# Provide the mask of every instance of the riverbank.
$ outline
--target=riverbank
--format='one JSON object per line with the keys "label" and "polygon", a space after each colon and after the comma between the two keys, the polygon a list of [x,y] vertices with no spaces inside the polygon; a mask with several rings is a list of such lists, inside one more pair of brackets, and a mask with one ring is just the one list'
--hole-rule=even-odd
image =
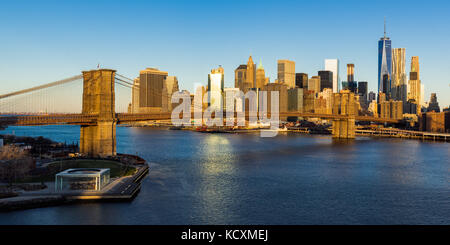
{"label": "riverbank", "polygon": [[[148,178],[141,181],[141,189],[133,201],[115,202],[96,200],[82,200],[80,204],[76,202],[50,207],[0,213],[0,224],[7,225],[96,225],[100,224],[123,225],[214,224],[281,224],[306,225],[335,224],[431,224],[448,224],[448,162],[449,157],[448,144],[386,138],[358,137],[354,140],[336,141],[327,136],[289,133],[271,138],[261,138],[258,134],[206,134],[189,131],[118,127],[117,132],[117,151],[140,155],[149,162],[151,170]],[[79,137],[79,129],[71,126],[56,126],[52,127],[9,128],[23,135],[37,133],[60,142],[63,135],[69,139]]]}
{"label": "riverbank", "polygon": [[140,190],[141,186],[141,182],[149,172],[149,167],[147,163],[137,166],[133,166],[137,169],[133,175],[116,178],[105,186],[101,191],[80,191],[76,190],[56,191],[53,182],[46,182],[47,188],[42,190],[32,191],[26,191],[17,193],[11,197],[3,198],[0,199],[0,212],[6,212],[10,211],[45,207],[68,204],[76,202],[109,201],[129,201],[133,200]]}
{"label": "riverbank", "polygon": [[[427,141],[437,141],[450,142],[450,134],[442,133],[437,133],[417,131],[392,128],[379,128],[373,129],[359,128],[355,130],[355,135],[360,137],[389,138],[394,138],[409,139]],[[203,133],[225,133],[230,134],[253,133],[259,133],[262,131],[276,131],[279,133],[284,133],[289,132],[303,134],[330,135],[332,134],[331,128],[321,127],[286,127],[277,129],[263,128],[241,128],[237,129],[218,127],[207,128],[205,127],[171,127],[170,130],[186,130]]]}
{"label": "riverbank", "polygon": [[0,212],[4,212],[11,211],[29,209],[34,208],[47,207],[61,205],[70,203],[73,201],[68,200],[61,195],[50,195],[46,196],[22,196],[0,199]]}

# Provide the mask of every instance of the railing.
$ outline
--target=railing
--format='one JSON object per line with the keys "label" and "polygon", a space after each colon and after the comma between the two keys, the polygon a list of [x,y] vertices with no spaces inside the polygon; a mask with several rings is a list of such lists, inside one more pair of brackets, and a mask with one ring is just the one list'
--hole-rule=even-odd
{"label": "railing", "polygon": [[370,136],[393,137],[406,138],[421,139],[425,139],[442,140],[446,141],[450,140],[450,134],[419,131],[406,130],[391,128],[380,128],[378,129],[371,130],[363,129],[357,129],[356,128],[355,133],[362,136]]}
{"label": "railing", "polygon": [[0,124],[7,125],[27,126],[40,125],[52,125],[67,124],[86,125],[95,124],[97,120],[98,116],[96,115],[71,114],[70,114],[49,114],[51,115],[28,116],[18,116],[0,117]]}
{"label": "railing", "polygon": [[[0,117],[0,124],[5,125],[16,125],[20,126],[33,125],[44,125],[67,124],[89,125],[97,123],[98,115],[80,114],[52,114],[48,115],[14,116]],[[396,119],[379,118],[366,116],[354,116],[331,114],[301,113],[295,112],[283,112],[279,113],[279,117],[296,117],[313,118],[330,119],[328,120],[337,119],[354,119],[357,121],[369,121],[376,122],[397,123],[400,121]],[[145,113],[141,114],[125,113],[116,113],[115,117],[118,124],[136,121],[157,120],[166,120],[171,119],[171,115],[170,111],[165,113]],[[245,115],[247,119],[250,113],[246,111]],[[271,118],[271,113],[267,113],[267,117]],[[224,112],[223,118],[226,118],[226,112]],[[191,118],[194,118],[194,113],[192,112]],[[235,112],[235,117],[238,115]]]}

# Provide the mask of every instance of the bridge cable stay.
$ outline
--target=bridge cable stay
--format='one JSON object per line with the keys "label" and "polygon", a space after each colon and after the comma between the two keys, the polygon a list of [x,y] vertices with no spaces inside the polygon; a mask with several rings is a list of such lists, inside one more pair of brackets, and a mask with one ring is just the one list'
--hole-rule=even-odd
{"label": "bridge cable stay", "polygon": [[38,86],[27,89],[22,90],[14,92],[1,95],[0,94],[0,99],[2,99],[13,96],[31,92],[38,90],[47,88],[63,84],[67,83],[80,79],[82,79],[82,75],[79,75],[72,77],[54,82]]}
{"label": "bridge cable stay", "polygon": [[[121,112],[128,112],[130,104],[132,103],[132,94],[130,90],[136,89],[136,86],[129,82],[116,76],[115,75],[114,83],[121,86],[115,86],[116,103],[115,107],[116,112],[120,113]],[[121,89],[119,88],[124,88],[125,90]]]}
{"label": "bridge cable stay", "polygon": [[79,82],[82,78],[82,75],[78,75],[72,77],[49,83],[1,95],[0,96],[0,114],[22,114],[27,115],[34,114],[68,112],[70,110],[75,110],[76,104],[72,100],[77,92],[82,90],[82,86],[80,89],[74,89],[74,85],[79,86],[83,84]]}
{"label": "bridge cable stay", "polygon": [[117,73],[116,74],[116,75],[124,79],[126,79],[132,82],[134,82],[134,80],[132,79]]}
{"label": "bridge cable stay", "polygon": [[129,82],[116,77],[115,80],[117,80],[130,86],[134,86],[134,84]]}

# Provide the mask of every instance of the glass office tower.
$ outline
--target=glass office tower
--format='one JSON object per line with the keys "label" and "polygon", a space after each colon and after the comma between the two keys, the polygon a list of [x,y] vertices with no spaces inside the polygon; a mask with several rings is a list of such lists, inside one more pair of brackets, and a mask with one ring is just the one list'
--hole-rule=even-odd
{"label": "glass office tower", "polygon": [[378,92],[385,93],[387,97],[391,98],[391,91],[392,69],[392,48],[391,41],[386,35],[386,24],[385,26],[384,37],[381,38],[378,43]]}

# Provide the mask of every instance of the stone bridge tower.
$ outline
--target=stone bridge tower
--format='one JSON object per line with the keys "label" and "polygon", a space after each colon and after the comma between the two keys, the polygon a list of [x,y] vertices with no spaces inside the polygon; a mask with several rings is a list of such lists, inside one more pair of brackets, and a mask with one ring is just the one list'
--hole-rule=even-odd
{"label": "stone bridge tower", "polygon": [[83,91],[82,114],[89,115],[98,115],[98,119],[96,125],[82,125],[80,129],[80,152],[81,154],[93,157],[102,157],[116,155],[116,131],[115,108],[115,88],[114,84],[115,74],[116,70],[104,69],[98,69],[100,70],[83,71]]}
{"label": "stone bridge tower", "polygon": [[333,110],[333,114],[345,116],[344,118],[340,119],[333,119],[332,124],[332,134],[333,138],[350,139],[355,138],[355,117],[357,113],[357,105],[356,101],[355,94],[350,92],[349,90],[343,90],[339,93],[333,94],[334,98]]}

